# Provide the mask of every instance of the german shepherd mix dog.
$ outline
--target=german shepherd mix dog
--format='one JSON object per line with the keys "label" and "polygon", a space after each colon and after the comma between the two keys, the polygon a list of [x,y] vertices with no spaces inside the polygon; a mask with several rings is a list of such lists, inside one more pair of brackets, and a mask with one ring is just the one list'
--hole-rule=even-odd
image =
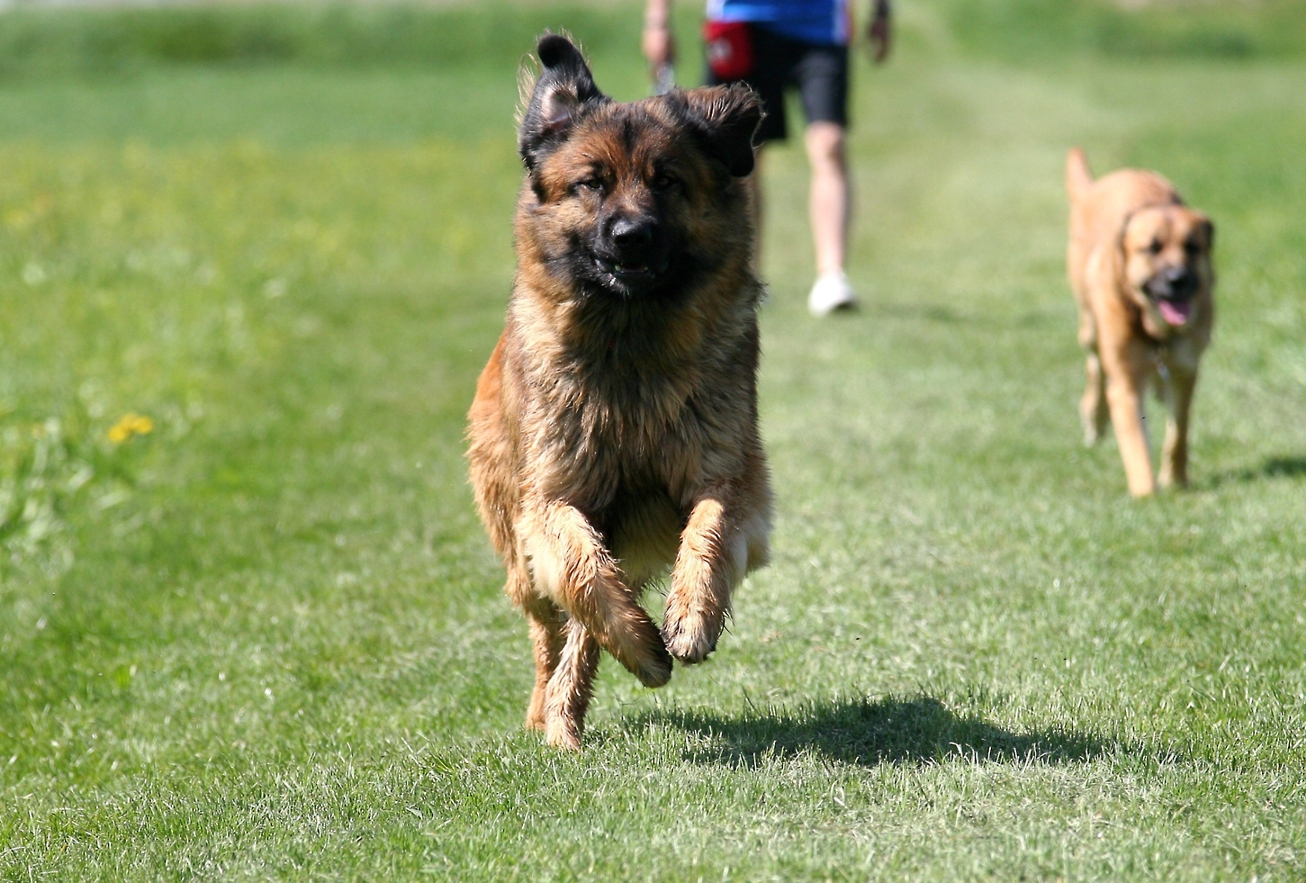
{"label": "german shepherd mix dog", "polygon": [[1113,422],[1130,493],[1137,497],[1151,495],[1156,490],[1144,421],[1143,398],[1148,385],[1153,385],[1169,411],[1159,476],[1160,486],[1186,485],[1189,412],[1201,357],[1210,340],[1214,316],[1211,252],[1214,228],[1207,216],[1186,206],[1171,183],[1154,172],[1124,168],[1094,181],[1082,151],[1075,147],[1068,155],[1066,175],[1071,207],[1067,273],[1079,310],[1079,341],[1087,354],[1087,386],[1079,406],[1087,444],[1097,442],[1109,420]]}
{"label": "german shepherd mix dog", "polygon": [[[506,592],[528,618],[537,670],[525,726],[544,730],[550,745],[577,749],[602,647],[650,688],[668,683],[674,658],[685,664],[702,661],[716,647],[736,583],[767,560],[771,494],[757,423],[758,309],[761,288],[750,267],[755,245],[747,177],[755,165],[751,138],[761,118],[759,99],[744,87],[699,88],[623,105],[599,92],[579,51],[565,38],[547,33],[537,45],[542,72],[525,86],[518,147],[526,168],[514,222],[518,267],[503,334],[480,378],[469,417],[470,473],[480,514],[507,569]],[[642,589],[671,570],[665,618],[660,631],[638,602]]]}

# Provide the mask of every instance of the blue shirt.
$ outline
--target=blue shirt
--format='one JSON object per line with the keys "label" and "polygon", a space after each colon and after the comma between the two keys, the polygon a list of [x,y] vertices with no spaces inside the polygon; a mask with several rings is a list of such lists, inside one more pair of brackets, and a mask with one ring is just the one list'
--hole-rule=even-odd
{"label": "blue shirt", "polygon": [[849,25],[847,0],[707,0],[707,16],[709,20],[729,22],[749,22],[786,37],[822,45],[847,45],[849,38]]}

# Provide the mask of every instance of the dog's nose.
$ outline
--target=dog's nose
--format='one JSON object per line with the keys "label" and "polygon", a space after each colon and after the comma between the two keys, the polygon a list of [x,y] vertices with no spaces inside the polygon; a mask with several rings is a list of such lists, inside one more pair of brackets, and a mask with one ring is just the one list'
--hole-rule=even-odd
{"label": "dog's nose", "polygon": [[1197,276],[1185,267],[1173,267],[1165,272],[1165,277],[1169,288],[1175,297],[1186,297],[1191,295],[1197,287]]}
{"label": "dog's nose", "polygon": [[615,219],[610,228],[610,235],[614,244],[623,249],[646,247],[653,242],[655,226],[652,221],[646,218],[637,218],[623,217]]}

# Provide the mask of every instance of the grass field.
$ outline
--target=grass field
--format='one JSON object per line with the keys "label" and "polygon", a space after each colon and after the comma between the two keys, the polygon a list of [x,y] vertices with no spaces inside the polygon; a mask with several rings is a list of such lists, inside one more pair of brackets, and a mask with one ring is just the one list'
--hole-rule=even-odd
{"label": "grass field", "polygon": [[[1287,2],[1125,12],[1076,0],[1054,19],[1034,0],[902,2],[899,45],[888,67],[857,62],[853,145],[858,205],[851,275],[865,297],[860,313],[817,322],[803,308],[813,266],[804,217],[805,163],[792,147],[768,154],[762,415],[779,502],[772,563],[737,594],[734,623],[711,661],[650,692],[605,659],[584,753],[561,755],[519,728],[532,675],[525,625],[500,592],[502,575],[474,514],[462,459],[463,413],[501,324],[513,269],[509,220],[519,175],[512,125],[517,60],[544,26],[567,26],[590,48],[599,84],[625,100],[642,94],[637,5],[317,11],[297,7],[1,14],[0,21],[0,430],[0,877],[7,879],[544,879],[1299,880],[1306,877],[1306,208],[1306,21]],[[1196,401],[1191,491],[1130,501],[1114,444],[1081,449],[1075,406],[1082,375],[1064,269],[1062,158],[1081,142],[1099,171],[1125,163],[1160,168],[1216,220],[1219,318]],[[698,7],[679,9],[687,55]]]}

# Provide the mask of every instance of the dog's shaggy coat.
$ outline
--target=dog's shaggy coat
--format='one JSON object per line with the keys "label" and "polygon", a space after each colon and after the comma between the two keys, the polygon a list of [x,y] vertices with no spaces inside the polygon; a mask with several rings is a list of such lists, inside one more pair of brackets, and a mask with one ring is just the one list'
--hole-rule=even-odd
{"label": "dog's shaggy coat", "polygon": [[[515,219],[518,267],[504,331],[480,379],[469,417],[471,479],[480,513],[507,571],[506,592],[529,619],[537,675],[525,723],[559,747],[578,748],[601,647],[650,687],[667,683],[674,659],[693,664],[711,653],[724,626],[734,585],[766,560],[772,498],[757,424],[758,304],[762,290],[751,269],[755,241],[746,180],[754,165],[751,138],[762,115],[757,97],[746,88],[705,87],[622,105],[599,92],[579,51],[562,36],[546,35],[536,48],[542,67],[522,114],[519,147],[526,170]],[[641,590],[671,570],[664,622],[660,630],[639,603]]]}

